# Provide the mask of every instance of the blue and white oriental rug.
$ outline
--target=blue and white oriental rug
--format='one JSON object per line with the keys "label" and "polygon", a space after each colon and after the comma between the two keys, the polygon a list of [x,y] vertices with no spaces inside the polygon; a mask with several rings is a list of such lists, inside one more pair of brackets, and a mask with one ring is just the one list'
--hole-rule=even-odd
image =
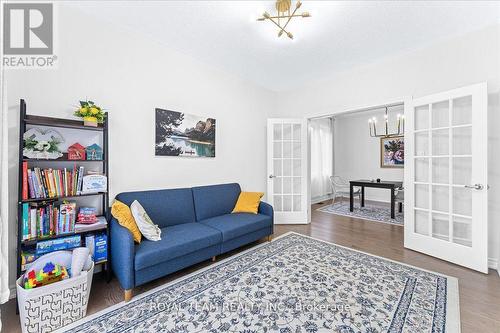
{"label": "blue and white oriental rug", "polygon": [[367,205],[364,207],[359,207],[359,204],[355,205],[353,212],[350,212],[349,207],[349,202],[336,202],[333,204],[329,205],[318,208],[317,210],[322,212],[349,217],[362,219],[372,221],[385,223],[395,225],[404,226],[404,213],[398,211],[398,207],[396,207],[395,212],[395,219],[392,219],[390,215],[390,209],[389,205],[385,206],[379,206]]}
{"label": "blue and white oriental rug", "polygon": [[295,333],[336,332],[396,332],[415,333],[460,332],[460,327],[457,279],[357,251],[295,233],[288,233],[268,243],[262,244],[160,287],[135,297],[128,303],[123,302],[65,328],[71,332],[165,332],[169,333],[190,332],[233,332],[242,333],[265,332]]}

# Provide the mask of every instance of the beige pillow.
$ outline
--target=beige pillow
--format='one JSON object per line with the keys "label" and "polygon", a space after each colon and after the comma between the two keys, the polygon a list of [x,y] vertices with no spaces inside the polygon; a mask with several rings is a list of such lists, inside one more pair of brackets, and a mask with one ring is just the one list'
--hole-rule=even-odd
{"label": "beige pillow", "polygon": [[130,206],[132,214],[139,229],[143,236],[147,239],[151,241],[156,241],[161,240],[161,229],[155,224],[153,222],[144,209],[140,203],[136,199]]}

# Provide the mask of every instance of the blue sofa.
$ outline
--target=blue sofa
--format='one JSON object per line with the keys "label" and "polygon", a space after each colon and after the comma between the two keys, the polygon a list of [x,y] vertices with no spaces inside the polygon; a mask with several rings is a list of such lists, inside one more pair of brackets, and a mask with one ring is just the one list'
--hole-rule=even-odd
{"label": "blue sofa", "polygon": [[231,214],[241,191],[239,183],[226,184],[178,189],[144,191],[120,193],[115,199],[129,205],[135,200],[139,201],[155,224],[162,228],[161,240],[154,242],[143,238],[140,244],[134,243],[131,233],[113,218],[110,225],[110,237],[111,263],[113,271],[125,292],[125,301],[131,298],[133,288],[189,266],[206,260],[239,247],[273,234],[273,207],[261,201],[257,214],[241,213]]}

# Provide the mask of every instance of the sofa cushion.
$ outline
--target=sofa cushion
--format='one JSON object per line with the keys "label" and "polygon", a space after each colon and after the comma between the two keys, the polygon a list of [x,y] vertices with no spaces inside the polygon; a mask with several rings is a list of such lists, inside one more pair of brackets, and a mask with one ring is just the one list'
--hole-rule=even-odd
{"label": "sofa cushion", "polygon": [[170,260],[196,251],[205,248],[221,243],[222,239],[220,231],[202,224],[194,222],[181,224],[162,228],[162,239],[158,241],[154,241],[144,240],[135,246],[135,271]]}
{"label": "sofa cushion", "polygon": [[231,213],[235,205],[241,190],[239,184],[235,183],[231,183],[229,184],[225,184],[206,186],[196,187],[192,188],[194,202],[196,214],[196,220],[199,221],[218,216]]}
{"label": "sofa cushion", "polygon": [[178,224],[195,222],[195,213],[192,192],[188,187],[187,189],[176,189],[126,192],[118,194],[116,199],[130,206],[134,200],[137,200],[143,207],[154,223],[161,227],[159,228]]}
{"label": "sofa cushion", "polygon": [[207,219],[200,221],[200,224],[203,224],[218,230],[222,233],[222,241],[224,242],[248,233],[250,233],[261,229],[270,227],[272,225],[272,221],[271,217],[263,214],[241,213],[234,213],[232,214],[228,214]]}

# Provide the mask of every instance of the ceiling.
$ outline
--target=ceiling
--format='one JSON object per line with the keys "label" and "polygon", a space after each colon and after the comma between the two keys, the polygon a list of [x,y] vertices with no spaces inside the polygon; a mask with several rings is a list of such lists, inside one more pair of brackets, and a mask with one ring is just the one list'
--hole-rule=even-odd
{"label": "ceiling", "polygon": [[256,18],[265,10],[274,13],[274,1],[268,1],[104,1],[79,2],[78,6],[84,11],[91,11],[93,15],[148,35],[169,47],[244,78],[271,90],[278,91],[292,89],[350,68],[376,61],[382,58],[422,47],[490,25],[500,23],[500,2],[460,1],[390,1],[386,2],[370,1],[314,1],[304,0],[301,10],[311,12],[312,18],[298,18],[289,24],[289,30],[296,36],[293,42],[284,36],[277,38],[277,28],[269,22],[257,22]]}

